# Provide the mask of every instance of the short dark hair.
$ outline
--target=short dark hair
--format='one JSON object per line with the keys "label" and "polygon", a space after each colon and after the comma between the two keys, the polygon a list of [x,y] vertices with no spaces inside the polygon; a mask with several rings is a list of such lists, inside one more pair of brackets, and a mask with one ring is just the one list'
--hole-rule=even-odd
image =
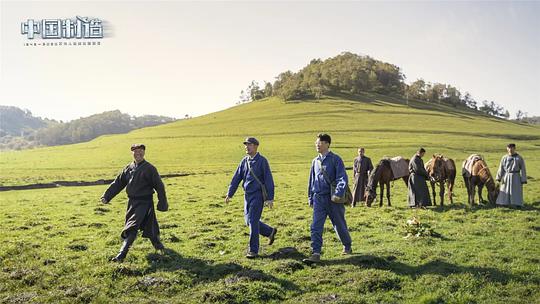
{"label": "short dark hair", "polygon": [[325,133],[320,133],[317,135],[317,139],[318,137],[320,141],[324,141],[329,143],[330,145],[331,143],[331,139],[330,135],[329,135]]}
{"label": "short dark hair", "polygon": [[424,153],[427,151],[422,147],[420,147],[418,151],[420,153]]}
{"label": "short dark hair", "polygon": [[131,151],[134,151],[136,149],[140,149],[145,150],[145,145],[143,144],[138,143],[140,144],[133,144],[131,147]]}
{"label": "short dark hair", "polygon": [[509,148],[516,148],[516,145],[514,143],[510,143],[506,146]]}

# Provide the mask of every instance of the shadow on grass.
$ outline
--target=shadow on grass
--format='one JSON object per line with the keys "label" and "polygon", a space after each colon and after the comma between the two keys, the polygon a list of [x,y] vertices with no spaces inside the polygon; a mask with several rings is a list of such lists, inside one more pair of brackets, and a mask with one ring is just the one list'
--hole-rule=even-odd
{"label": "shadow on grass", "polygon": [[436,260],[417,266],[413,266],[403,263],[395,261],[391,258],[386,258],[369,255],[357,255],[345,259],[326,261],[321,265],[353,265],[365,268],[371,268],[391,271],[397,274],[414,277],[426,274],[434,274],[444,276],[452,274],[468,273],[480,279],[485,279],[492,282],[497,282],[505,284],[512,280],[522,282],[527,282],[527,280],[519,276],[507,273],[495,268],[488,267],[468,266],[463,266],[454,264],[441,260]]}
{"label": "shadow on grass", "polygon": [[293,260],[301,260],[308,257],[308,256],[298,251],[296,248],[292,247],[283,247],[272,253],[268,255],[262,256],[260,257],[263,258],[268,258],[274,260],[292,259]]}
{"label": "shadow on grass", "polygon": [[277,284],[283,289],[293,291],[298,291],[299,287],[290,281],[274,277],[274,276],[267,274],[260,270],[254,269],[234,263],[229,263],[215,264],[201,259],[183,256],[171,249],[165,249],[164,254],[153,253],[147,254],[148,267],[143,273],[151,273],[159,271],[166,271],[173,272],[179,270],[184,270],[193,275],[193,284],[203,283],[217,281],[230,275],[235,273],[235,278],[243,278],[249,280],[256,281],[273,282]]}

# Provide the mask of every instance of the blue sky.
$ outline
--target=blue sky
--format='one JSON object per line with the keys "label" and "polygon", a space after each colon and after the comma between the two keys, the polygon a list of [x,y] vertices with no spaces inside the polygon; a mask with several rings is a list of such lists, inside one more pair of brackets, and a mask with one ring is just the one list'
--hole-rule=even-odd
{"label": "blue sky", "polygon": [[[209,113],[232,106],[251,80],[271,81],[281,72],[288,70],[296,71],[315,58],[325,59],[346,51],[366,55],[398,65],[407,77],[407,83],[422,77],[425,81],[448,83],[471,93],[476,100],[493,100],[508,109],[513,117],[518,109],[533,115],[540,115],[540,101],[536,89],[540,84],[540,8],[540,2],[263,2],[96,1],[60,2],[38,1],[2,1],[0,7],[0,104],[27,108],[38,116],[67,120],[115,109],[137,115],[154,114],[179,117]],[[28,19],[71,18],[89,16],[104,20],[108,35],[99,47],[26,47],[26,37],[20,34],[20,24]]]}

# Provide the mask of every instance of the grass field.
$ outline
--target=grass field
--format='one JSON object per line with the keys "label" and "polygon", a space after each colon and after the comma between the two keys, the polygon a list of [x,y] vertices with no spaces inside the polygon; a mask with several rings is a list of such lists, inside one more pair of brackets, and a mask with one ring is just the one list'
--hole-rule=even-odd
{"label": "grass field", "polygon": [[[106,186],[76,187],[0,192],[2,210],[0,221],[0,302],[13,303],[197,303],[204,302],[227,303],[277,302],[301,303],[539,303],[540,293],[540,128],[485,117],[452,108],[433,109],[414,102],[409,107],[383,96],[359,96],[357,100],[327,99],[316,102],[286,103],[272,99],[243,105],[201,117],[119,135],[102,137],[87,143],[0,154],[0,177],[2,185],[18,185],[65,180],[87,181],[112,178],[131,158],[129,147],[134,141],[147,144],[147,159],[157,166],[161,174],[188,173],[192,175],[165,179],[171,210],[158,215],[167,252],[164,256],[156,254],[148,240],[139,237],[123,265],[107,262],[119,249],[126,197],[122,192],[109,206],[97,203]],[[508,141],[515,142],[527,163],[529,182],[525,187],[526,208],[519,210],[493,207],[489,205],[468,207],[462,181],[458,176],[453,205],[416,211],[406,208],[406,188],[400,180],[392,185],[393,207],[360,207],[346,210],[355,255],[342,258],[340,244],[328,221],[325,232],[322,264],[314,267],[305,266],[299,261],[310,253],[309,228],[311,213],[306,200],[306,187],[310,162],[315,155],[314,143],[316,132],[329,132],[333,139],[332,150],[341,155],[350,167],[358,145],[365,146],[374,163],[383,156],[402,155],[409,158],[420,145],[431,153],[442,153],[455,159],[458,164],[471,153],[482,153],[494,174]],[[242,190],[238,192],[230,205],[223,205],[223,198],[233,171],[244,154],[242,140],[247,135],[257,136],[261,143],[260,151],[270,162],[276,183],[276,207],[263,213],[264,220],[280,229],[275,244],[267,247],[262,237],[261,259],[249,260],[244,258],[248,238],[242,215]],[[441,237],[405,238],[405,222],[413,216],[430,225]]]}

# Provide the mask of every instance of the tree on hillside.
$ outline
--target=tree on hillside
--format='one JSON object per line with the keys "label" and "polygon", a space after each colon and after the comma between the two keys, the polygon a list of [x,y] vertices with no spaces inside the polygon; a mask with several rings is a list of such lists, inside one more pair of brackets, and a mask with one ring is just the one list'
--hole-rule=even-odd
{"label": "tree on hillside", "polygon": [[268,82],[265,82],[264,93],[264,97],[271,97],[273,95],[273,91],[272,84]]}
{"label": "tree on hillside", "polygon": [[409,98],[420,100],[425,100],[426,88],[426,84],[424,80],[423,79],[419,79],[411,83],[408,87],[407,85],[406,91],[408,95]]}
{"label": "tree on hillside", "polygon": [[446,87],[444,91],[444,101],[449,104],[455,107],[461,103],[461,95],[460,91],[456,88],[450,85],[446,85]]}
{"label": "tree on hillside", "polygon": [[250,98],[249,93],[248,95],[247,91],[241,90],[239,98],[239,102],[238,100],[237,104],[241,104],[244,103],[249,102]]}
{"label": "tree on hillside", "polygon": [[508,111],[506,110],[501,106],[497,104],[493,101],[489,101],[486,100],[482,101],[482,105],[479,109],[480,111],[492,116],[507,118],[510,116]]}
{"label": "tree on hillside", "polygon": [[250,101],[255,101],[261,99],[265,97],[264,91],[260,89],[260,87],[259,85],[254,79],[248,87],[247,92],[249,93]]}
{"label": "tree on hillside", "polygon": [[463,95],[462,102],[463,104],[468,107],[472,109],[477,109],[477,103],[473,98],[469,92],[467,92]]}
{"label": "tree on hillside", "polygon": [[527,117],[527,113],[520,110],[519,109],[516,113],[516,120],[520,121],[521,120]]}

